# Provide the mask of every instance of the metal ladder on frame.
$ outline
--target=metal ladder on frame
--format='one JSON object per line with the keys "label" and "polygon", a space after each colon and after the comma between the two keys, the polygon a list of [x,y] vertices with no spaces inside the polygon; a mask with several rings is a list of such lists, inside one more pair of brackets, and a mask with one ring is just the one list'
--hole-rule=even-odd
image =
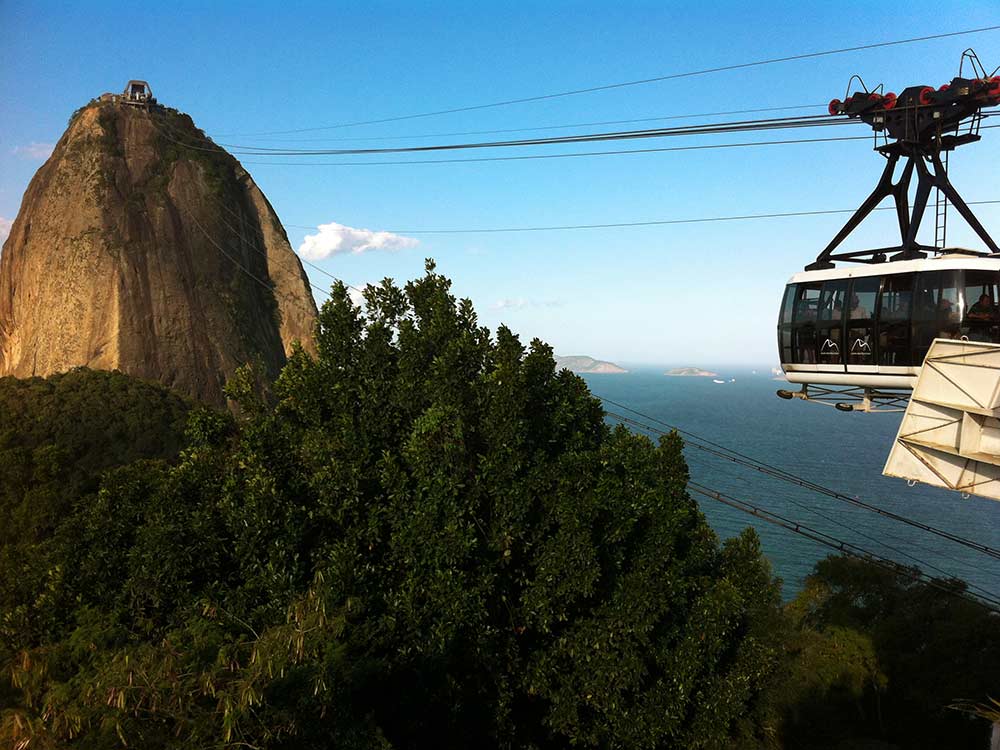
{"label": "metal ladder on frame", "polygon": [[[934,245],[940,253],[946,246],[946,241],[947,219],[948,199],[942,192],[940,188],[936,188],[935,207],[935,230]],[[949,151],[944,151],[943,165],[947,175]]]}

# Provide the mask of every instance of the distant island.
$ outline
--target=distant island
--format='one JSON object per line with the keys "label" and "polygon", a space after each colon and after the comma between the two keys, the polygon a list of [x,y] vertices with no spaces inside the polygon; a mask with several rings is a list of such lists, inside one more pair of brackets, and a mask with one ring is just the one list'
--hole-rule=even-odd
{"label": "distant island", "polygon": [[588,356],[555,356],[555,362],[558,369],[568,369],[575,373],[598,374],[619,374],[626,373],[629,371],[611,362],[598,360]]}
{"label": "distant island", "polygon": [[713,372],[693,367],[684,367],[680,368],[675,368],[668,371],[665,374],[669,376],[704,377],[716,377],[718,373]]}

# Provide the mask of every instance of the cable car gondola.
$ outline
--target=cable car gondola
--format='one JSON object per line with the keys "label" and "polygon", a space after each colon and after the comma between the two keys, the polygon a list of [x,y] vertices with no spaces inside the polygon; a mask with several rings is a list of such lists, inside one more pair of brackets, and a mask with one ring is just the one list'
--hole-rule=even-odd
{"label": "cable car gondola", "polygon": [[[870,124],[876,136],[876,151],[888,160],[876,188],[814,262],[790,279],[782,300],[778,323],[778,342],[781,366],[788,382],[802,385],[800,391],[778,390],[778,396],[832,404],[843,410],[902,410],[935,338],[1000,344],[1000,249],[949,181],[942,154],[981,139],[982,108],[1000,105],[1000,76],[987,76],[973,52],[965,51],[961,62],[972,61],[974,78],[958,76],[939,88],[913,85],[898,95],[865,89],[830,103],[830,114],[843,114]],[[952,205],[986,245],[986,250],[938,247],[944,227],[939,225],[935,246],[919,244],[917,236],[932,188],[938,190],[937,220],[941,221],[942,200]],[[837,253],[840,244],[885,198],[893,197],[901,236],[897,246]],[[908,197],[914,172],[917,178],[912,208]],[[839,269],[834,261],[846,261],[860,265]]]}

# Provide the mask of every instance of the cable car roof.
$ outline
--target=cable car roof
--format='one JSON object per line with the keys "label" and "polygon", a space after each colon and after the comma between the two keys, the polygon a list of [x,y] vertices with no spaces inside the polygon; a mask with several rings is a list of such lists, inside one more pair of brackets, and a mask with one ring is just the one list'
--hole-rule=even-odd
{"label": "cable car roof", "polygon": [[859,266],[808,271],[796,273],[789,279],[788,283],[797,283],[905,273],[929,270],[950,270],[963,269],[1000,271],[1000,256],[980,257],[958,253],[950,253],[933,258],[894,261],[889,263],[867,264]]}

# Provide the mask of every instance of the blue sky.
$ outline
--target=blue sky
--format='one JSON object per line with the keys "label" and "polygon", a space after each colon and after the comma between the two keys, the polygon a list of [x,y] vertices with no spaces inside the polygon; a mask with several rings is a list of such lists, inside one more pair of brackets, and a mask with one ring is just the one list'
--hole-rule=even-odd
{"label": "blue sky", "polygon": [[[28,182],[75,109],[103,91],[119,91],[130,77],[147,79],[161,102],[191,114],[197,124],[220,142],[281,146],[291,142],[227,135],[304,128],[471,105],[769,58],[986,26],[998,19],[996,2],[909,2],[905,7],[867,3],[564,3],[196,3],[26,2],[0,0],[0,222],[14,218]],[[703,364],[774,364],[774,326],[782,285],[824,246],[846,217],[827,216],[693,225],[514,234],[405,235],[420,240],[400,249],[333,255],[317,262],[325,269],[357,286],[391,276],[401,281],[421,274],[424,257],[434,257],[459,294],[473,299],[485,325],[507,324],[527,339],[538,335],[564,354],[587,354],[624,363]],[[883,161],[861,141],[516,162],[377,166],[276,166],[242,158],[284,221],[294,248],[321,223],[388,231],[640,221],[855,207],[871,189]],[[1000,64],[1000,31],[437,117],[281,136],[309,147],[386,144],[337,138],[379,138],[678,115],[749,108],[821,104],[842,94],[852,73],[895,91],[917,84],[939,85],[955,76],[961,50],[972,45],[990,70]],[[968,200],[1000,199],[991,130],[984,140],[953,155],[950,176]],[[851,248],[891,243],[894,219],[884,211],[848,241]],[[812,130],[789,135],[713,136],[711,143],[832,135]],[[973,245],[971,233],[953,219],[948,242]],[[1000,236],[1000,208],[979,208],[984,223]],[[391,142],[395,144],[468,140],[465,135]],[[315,285],[325,289],[329,280],[310,270]],[[711,141],[686,137],[683,146]],[[683,145],[675,140],[640,145]],[[559,153],[551,148],[517,153]]]}

